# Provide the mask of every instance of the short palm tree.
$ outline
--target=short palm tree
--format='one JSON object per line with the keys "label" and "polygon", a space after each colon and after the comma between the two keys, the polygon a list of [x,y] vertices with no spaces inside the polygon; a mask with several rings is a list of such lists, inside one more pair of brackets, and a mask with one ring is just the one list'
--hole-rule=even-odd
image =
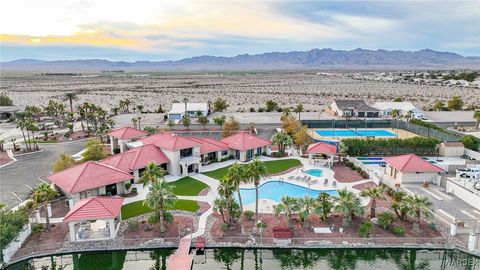
{"label": "short palm tree", "polygon": [[304,221],[304,227],[308,227],[308,220],[311,213],[314,212],[317,206],[317,200],[307,195],[302,198],[300,198],[298,199],[299,205]]}
{"label": "short palm tree", "polygon": [[72,114],[73,112],[73,101],[77,101],[78,99],[77,93],[73,92],[69,92],[71,93],[65,93],[64,98],[65,101],[69,101],[70,111]]}
{"label": "short palm tree", "polygon": [[343,225],[349,225],[351,221],[353,216],[363,214],[364,210],[361,204],[360,198],[353,193],[354,192],[349,191],[345,189],[338,191],[337,205],[334,208],[334,210],[343,213]]}
{"label": "short palm tree", "polygon": [[284,153],[286,148],[292,145],[293,145],[293,141],[291,137],[287,133],[281,132],[276,132],[272,138],[272,140],[273,144],[278,145],[278,148],[280,153]]}
{"label": "short palm tree", "polygon": [[405,199],[406,203],[409,207],[408,214],[414,218],[413,229],[418,232],[420,228],[419,227],[421,219],[422,216],[426,218],[431,218],[433,214],[432,211],[432,203],[426,196],[414,194],[410,196],[409,196]]}
{"label": "short palm tree", "polygon": [[371,210],[370,217],[375,219],[376,215],[376,206],[377,200],[384,200],[385,198],[383,194],[384,190],[385,189],[381,186],[376,186],[361,191],[360,195],[363,197],[368,197],[371,201]]}
{"label": "short palm tree", "polygon": [[251,182],[253,182],[255,187],[256,193],[255,215],[255,222],[258,218],[258,205],[259,193],[258,195],[260,181],[262,177],[264,177],[268,175],[268,171],[267,167],[264,162],[260,161],[257,157],[252,162],[247,165],[247,169],[246,173],[247,179]]}
{"label": "short palm tree", "polygon": [[330,196],[327,192],[322,192],[318,194],[317,201],[317,206],[315,210],[322,220],[325,221],[328,217],[329,214],[334,206],[334,197]]}
{"label": "short palm tree", "polygon": [[395,118],[399,118],[400,114],[400,110],[396,109],[393,109],[391,112],[391,114],[392,118],[397,119]]}
{"label": "short palm tree", "polygon": [[234,186],[237,192],[238,196],[240,209],[243,214],[243,207],[241,195],[240,190],[240,185],[246,181],[245,172],[244,167],[238,164],[239,163],[235,163],[229,167],[226,176]]}
{"label": "short palm tree", "polygon": [[36,203],[43,203],[46,214],[46,230],[49,231],[50,229],[50,221],[47,208],[48,206],[49,201],[53,199],[58,193],[52,186],[46,183],[42,183],[36,187],[33,191],[31,195],[31,199]]}
{"label": "short palm tree", "polygon": [[399,191],[398,192],[394,192],[392,196],[393,198],[393,202],[390,207],[395,213],[400,220],[405,220],[407,215],[408,209],[409,207],[406,202],[407,195],[405,192]]}
{"label": "short palm tree", "polygon": [[274,212],[275,216],[277,216],[283,213],[288,221],[288,227],[292,229],[292,214],[297,211],[299,210],[299,204],[298,199],[290,196],[283,196],[280,201],[280,203],[274,206]]}
{"label": "short palm tree", "polygon": [[163,168],[152,162],[149,162],[145,167],[145,169],[142,175],[139,180],[139,182],[143,183],[144,187],[150,183],[153,183],[159,180],[164,180],[164,175],[165,177],[166,172]]}
{"label": "short palm tree", "polygon": [[158,212],[159,213],[160,227],[160,232],[165,232],[165,228],[164,219],[165,210],[173,207],[177,199],[177,198],[173,191],[174,186],[167,183],[164,179],[160,181],[153,181],[149,189],[149,192],[143,204]]}

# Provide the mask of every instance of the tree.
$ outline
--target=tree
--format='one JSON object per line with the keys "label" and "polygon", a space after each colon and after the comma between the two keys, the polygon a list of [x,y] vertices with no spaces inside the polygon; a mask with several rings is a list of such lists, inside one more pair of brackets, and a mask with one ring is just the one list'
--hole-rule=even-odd
{"label": "tree", "polygon": [[291,116],[291,112],[290,108],[286,107],[288,108],[283,109],[281,117],[282,120],[283,118]]}
{"label": "tree", "polygon": [[393,109],[390,114],[391,114],[391,117],[395,119],[399,118],[400,116],[400,110],[396,109]]}
{"label": "tree", "polygon": [[480,110],[475,110],[473,118],[476,120],[476,130],[480,129],[479,128],[480,122]]}
{"label": "tree", "polygon": [[125,107],[127,113],[130,113],[129,108],[129,107],[131,104],[131,103],[130,99],[126,98],[123,102],[123,106]]}
{"label": "tree", "polygon": [[315,211],[324,222],[327,218],[328,218],[329,214],[334,206],[334,198],[329,195],[329,194],[325,192],[321,192],[318,194],[317,201],[317,206],[315,210]]}
{"label": "tree", "polygon": [[309,140],[309,137],[307,133],[308,127],[306,126],[302,126],[298,131],[293,134],[293,143],[300,149],[303,147],[301,146],[305,146]]}
{"label": "tree", "polygon": [[191,126],[191,120],[189,116],[188,115],[184,115],[182,118],[182,123],[187,129],[188,131],[190,124]]}
{"label": "tree", "polygon": [[165,112],[164,109],[163,109],[161,104],[159,104],[158,109],[157,107],[156,113],[164,113]]}
{"label": "tree", "polygon": [[302,126],[298,120],[291,116],[290,116],[282,118],[281,121],[281,125],[284,132],[291,136],[300,130]]}
{"label": "tree", "polygon": [[153,209],[159,213],[160,227],[160,232],[162,233],[166,231],[164,222],[165,216],[165,210],[172,208],[176,202],[177,198],[173,191],[174,186],[168,183],[163,179],[159,181],[153,181],[149,189],[149,192],[143,204]]}
{"label": "tree", "polygon": [[479,139],[472,135],[465,135],[462,139],[462,143],[464,144],[465,148],[467,148],[475,151],[479,150],[480,146],[480,139]]}
{"label": "tree", "polygon": [[227,223],[225,217],[226,201],[221,198],[216,198],[213,203],[213,210],[217,212],[221,215],[223,223]]}
{"label": "tree", "polygon": [[221,98],[217,98],[214,102],[213,104],[214,108],[214,111],[222,112],[227,109],[229,105],[228,105],[227,101]]}
{"label": "tree", "polygon": [[46,230],[49,231],[50,229],[50,221],[47,209],[48,207],[49,201],[53,199],[58,193],[52,186],[46,183],[42,183],[39,185],[32,191],[31,198],[34,202],[39,204],[42,203],[44,204],[44,208],[46,213]]}
{"label": "tree", "polygon": [[419,225],[420,225],[421,217],[431,218],[433,214],[432,209],[432,203],[426,196],[414,194],[410,196],[409,196],[404,200],[406,200],[406,204],[409,206],[408,210],[408,214],[412,217],[414,218],[413,229],[414,230],[418,232],[420,228]]}
{"label": "tree", "polygon": [[71,93],[65,93],[64,97],[64,101],[69,101],[70,111],[72,114],[73,112],[73,101],[77,101],[78,99],[77,93],[73,92],[69,92]]}
{"label": "tree", "polygon": [[132,117],[134,118],[131,118],[131,121],[134,129],[135,128],[136,129],[137,128],[137,124],[138,120],[136,117]]}
{"label": "tree", "polygon": [[226,116],[224,115],[220,115],[222,116],[215,117],[213,118],[213,122],[219,126],[221,128],[224,124],[226,120]]}
{"label": "tree", "polygon": [[166,175],[166,171],[163,168],[152,162],[149,162],[145,167],[145,169],[139,180],[140,183],[143,183],[143,186],[156,182],[160,180],[164,180],[164,176]]}
{"label": "tree", "polygon": [[435,101],[432,107],[433,110],[436,111],[445,111],[446,109],[445,105],[442,101],[436,100],[438,101]]}
{"label": "tree", "polygon": [[301,113],[302,113],[304,109],[302,104],[299,104],[295,107],[294,112],[298,114],[298,119],[300,122],[301,118]]}
{"label": "tree", "polygon": [[86,150],[82,154],[82,161],[88,161],[92,160],[93,161],[97,161],[102,159],[106,157],[107,155],[104,150],[104,147],[100,140],[96,139],[89,139],[86,145]]}
{"label": "tree", "polygon": [[4,94],[0,94],[0,106],[13,106],[13,102],[8,96]]}
{"label": "tree", "polygon": [[278,105],[275,101],[271,100],[267,100],[269,101],[266,101],[266,111],[269,112],[277,110],[278,106]]}
{"label": "tree", "polygon": [[235,163],[231,165],[228,169],[226,176],[230,181],[233,185],[237,191],[239,202],[240,210],[243,214],[243,207],[240,189],[240,185],[246,182],[245,175],[246,173],[244,167],[235,162]]}
{"label": "tree", "polygon": [[186,98],[183,99],[184,105],[184,116],[187,116],[188,115],[188,111],[187,106],[189,100]]}
{"label": "tree", "polygon": [[217,190],[221,198],[221,199],[225,201],[226,219],[228,225],[232,225],[231,224],[233,220],[233,217],[230,212],[231,208],[231,199],[235,190],[235,186],[232,182],[228,177],[228,175],[227,175],[220,179],[219,184]]}
{"label": "tree", "polygon": [[406,218],[408,211],[409,206],[406,204],[406,200],[407,194],[402,191],[398,191],[393,193],[392,198],[393,196],[393,201],[390,207],[394,212],[400,220],[404,221]]}
{"label": "tree", "polygon": [[389,229],[391,225],[395,220],[395,214],[391,211],[385,211],[378,214],[378,223],[384,230]]}
{"label": "tree", "polygon": [[247,165],[246,164],[247,168],[245,174],[246,175],[249,182],[253,182],[255,187],[256,194],[255,215],[255,222],[258,218],[258,198],[259,200],[258,191],[261,178],[266,176],[268,175],[268,171],[267,167],[264,162],[260,161],[257,157],[252,162]]}
{"label": "tree", "polygon": [[175,124],[174,120],[170,119],[167,121],[167,125],[171,131],[171,129],[174,129],[172,128],[176,125]]}
{"label": "tree", "polygon": [[229,136],[233,134],[240,129],[240,125],[238,121],[232,116],[224,123],[222,128],[221,137],[224,138]]}
{"label": "tree", "polygon": [[283,196],[280,201],[280,203],[274,206],[274,213],[276,217],[281,214],[284,214],[288,222],[288,227],[292,229],[292,214],[297,211],[299,210],[299,204],[298,199],[290,196]]}
{"label": "tree", "polygon": [[403,102],[403,99],[399,97],[397,97],[393,99],[393,102]]}
{"label": "tree", "polygon": [[307,228],[309,223],[308,219],[311,213],[314,212],[317,206],[317,200],[307,195],[302,198],[299,198],[298,203],[299,201],[299,206],[301,213],[302,216],[304,220],[304,227]]}
{"label": "tree", "polygon": [[138,105],[136,106],[137,110],[138,113],[142,113],[144,108],[144,106],[142,105]]}
{"label": "tree", "polygon": [[293,141],[291,137],[286,133],[282,132],[276,132],[272,138],[272,143],[278,145],[279,152],[283,154],[285,151],[286,147],[290,147],[293,143]]}
{"label": "tree", "polygon": [[54,172],[58,172],[71,167],[75,165],[76,163],[74,159],[70,156],[64,153],[61,153],[59,157],[54,163],[52,166],[53,173]]}
{"label": "tree", "polygon": [[447,107],[452,110],[461,110],[464,104],[463,100],[458,96],[453,96],[447,103]]}
{"label": "tree", "polygon": [[384,190],[385,189],[381,186],[376,186],[361,191],[360,195],[363,197],[368,197],[371,201],[371,209],[370,218],[374,218],[376,217],[375,212],[376,214],[376,204],[377,200],[384,200],[385,198],[383,194]]}
{"label": "tree", "polygon": [[360,198],[353,193],[354,192],[349,191],[345,189],[338,191],[337,203],[334,208],[336,212],[341,212],[343,215],[343,225],[349,225],[351,221],[353,216],[363,214],[364,210],[361,204]]}
{"label": "tree", "polygon": [[209,119],[205,116],[202,115],[198,117],[198,121],[202,126],[203,124],[203,128],[206,129],[206,125],[209,123]]}

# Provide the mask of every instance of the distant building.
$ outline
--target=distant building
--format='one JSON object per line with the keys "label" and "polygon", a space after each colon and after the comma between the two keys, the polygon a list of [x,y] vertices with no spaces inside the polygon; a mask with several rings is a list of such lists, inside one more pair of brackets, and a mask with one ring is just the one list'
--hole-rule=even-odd
{"label": "distant building", "polygon": [[194,118],[198,117],[199,112],[200,114],[206,116],[210,114],[210,112],[207,103],[187,103],[185,109],[185,103],[173,103],[172,106],[171,110],[167,113],[167,119],[175,121],[180,121],[183,117],[185,115],[185,111],[187,111],[187,113],[190,118]]}
{"label": "distant building", "polygon": [[420,116],[425,114],[424,113],[420,108],[415,107],[411,102],[376,102],[376,103],[372,105],[372,106],[380,111],[380,115],[385,116],[390,116],[392,111],[394,110],[398,110],[400,111],[400,115],[404,116],[411,112],[413,116],[414,115]]}
{"label": "distant building", "polygon": [[462,142],[445,142],[447,141],[440,143],[439,148],[439,155],[446,157],[458,157],[463,156],[465,152],[465,148]]}
{"label": "distant building", "polygon": [[379,118],[379,110],[366,104],[364,100],[335,100],[329,107],[330,111],[336,116],[345,117],[370,118]]}
{"label": "distant building", "polygon": [[12,120],[15,118],[16,114],[24,111],[26,107],[22,106],[0,106],[0,121],[5,121]]}

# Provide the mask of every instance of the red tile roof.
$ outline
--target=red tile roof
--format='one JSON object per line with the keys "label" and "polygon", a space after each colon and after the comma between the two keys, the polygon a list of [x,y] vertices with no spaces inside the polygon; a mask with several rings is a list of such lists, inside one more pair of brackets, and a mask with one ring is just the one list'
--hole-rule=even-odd
{"label": "red tile roof", "polygon": [[125,127],[117,129],[116,129],[108,133],[108,135],[113,137],[117,139],[124,139],[124,140],[128,139],[132,139],[137,138],[148,135],[148,133],[144,131],[140,130],[130,127]]}
{"label": "red tile roof", "polygon": [[161,132],[154,134],[140,140],[143,144],[155,144],[157,147],[171,151],[175,151],[200,146],[198,142],[191,140],[185,137],[180,135],[167,132]]}
{"label": "red tile roof", "polygon": [[337,152],[337,147],[334,145],[323,142],[319,142],[311,144],[310,144],[307,149],[307,153],[318,154],[336,154]]}
{"label": "red tile roof", "polygon": [[229,148],[242,151],[246,150],[253,149],[260,147],[271,145],[272,143],[271,141],[251,134],[250,132],[242,131],[230,136],[223,139],[220,141],[227,144]]}
{"label": "red tile roof", "polygon": [[126,181],[133,178],[131,174],[108,165],[92,161],[88,161],[48,176],[47,178],[57,186],[67,193],[75,193],[105,186],[111,184]]}
{"label": "red tile roof", "polygon": [[106,197],[99,196],[95,197],[92,197],[80,200],[74,206],[66,215],[63,220],[67,222],[73,221],[92,220],[100,219],[115,218],[119,215],[124,198],[116,196],[114,197]]}
{"label": "red tile roof", "polygon": [[392,157],[384,158],[384,161],[389,165],[397,169],[402,172],[412,173],[413,172],[442,172],[442,169],[423,159],[413,154],[406,154],[408,155],[403,155]]}
{"label": "red tile roof", "polygon": [[158,165],[163,164],[170,162],[167,156],[158,148],[152,144],[146,144],[115,155],[104,159],[99,162],[106,164],[121,170],[129,172],[139,169],[144,168],[148,163],[152,162]]}
{"label": "red tile roof", "polygon": [[186,138],[195,141],[200,144],[200,154],[205,154],[213,152],[220,151],[228,149],[228,145],[222,142],[214,140],[215,139],[209,138],[205,138],[191,137],[191,136]]}

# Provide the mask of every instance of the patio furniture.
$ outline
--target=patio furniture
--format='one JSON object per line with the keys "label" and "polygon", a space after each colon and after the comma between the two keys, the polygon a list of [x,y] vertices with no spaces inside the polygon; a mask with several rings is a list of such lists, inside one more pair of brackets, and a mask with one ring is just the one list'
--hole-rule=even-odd
{"label": "patio furniture", "polygon": [[332,184],[333,187],[336,187],[337,183],[336,181],[333,181]]}
{"label": "patio furniture", "polygon": [[326,177],[324,180],[324,185],[327,186],[328,184],[328,180]]}
{"label": "patio furniture", "polygon": [[313,227],[314,234],[315,233],[319,234],[322,233],[332,233],[331,229],[328,227]]}

